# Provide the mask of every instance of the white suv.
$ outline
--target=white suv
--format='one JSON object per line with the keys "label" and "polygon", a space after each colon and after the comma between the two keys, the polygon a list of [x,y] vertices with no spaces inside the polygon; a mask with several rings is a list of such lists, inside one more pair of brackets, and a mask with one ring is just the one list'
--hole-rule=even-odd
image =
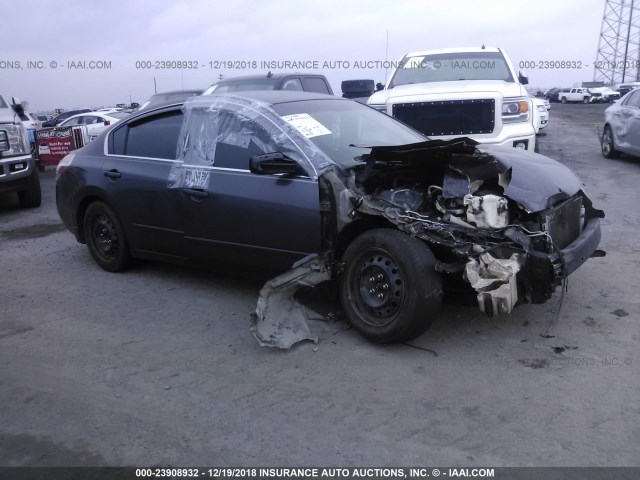
{"label": "white suv", "polygon": [[535,147],[535,133],[531,116],[531,103],[524,85],[529,82],[524,74],[517,74],[506,54],[499,48],[475,48],[471,47],[413,52],[406,54],[398,63],[384,89],[374,93],[368,100],[369,105],[395,117],[430,137],[449,139],[462,136],[469,137],[481,143],[515,147],[533,151]]}

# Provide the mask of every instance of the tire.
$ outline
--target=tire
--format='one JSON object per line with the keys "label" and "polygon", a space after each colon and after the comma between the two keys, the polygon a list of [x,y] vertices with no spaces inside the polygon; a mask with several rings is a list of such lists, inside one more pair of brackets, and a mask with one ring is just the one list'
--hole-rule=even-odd
{"label": "tire", "polygon": [[567,101],[566,97],[562,97],[561,99],[561,103],[564,104],[568,103],[567,102]]}
{"label": "tire", "polygon": [[18,192],[18,196],[19,202],[22,208],[34,208],[41,205],[41,188],[38,170],[34,168],[32,173],[27,182],[27,187],[23,190]]}
{"label": "tire", "polygon": [[102,201],[97,201],[90,204],[85,213],[83,221],[83,230],[86,242],[91,255],[98,265],[107,271],[116,272],[126,269],[130,262],[130,256],[128,244],[121,223],[112,208]]}
{"label": "tire", "polygon": [[431,326],[441,307],[442,287],[442,278],[435,269],[436,259],[427,245],[422,241],[394,229],[375,229],[363,233],[350,244],[344,254],[345,270],[341,276],[339,290],[342,307],[353,327],[369,340],[380,343],[391,343],[402,342],[419,336]]}
{"label": "tire", "polygon": [[619,157],[619,152],[614,148],[613,135],[610,126],[606,125],[604,128],[601,141],[601,148],[603,156],[608,159],[613,159]]}
{"label": "tire", "polygon": [[583,101],[582,103],[587,104],[591,101],[590,100],[589,97],[585,97],[584,96]]}

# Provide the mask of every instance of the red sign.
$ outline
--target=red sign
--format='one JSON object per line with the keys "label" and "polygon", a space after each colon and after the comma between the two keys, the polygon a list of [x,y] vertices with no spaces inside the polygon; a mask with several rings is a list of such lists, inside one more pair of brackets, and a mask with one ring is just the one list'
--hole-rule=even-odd
{"label": "red sign", "polygon": [[51,128],[36,130],[36,145],[38,157],[45,165],[57,165],[62,158],[70,152],[83,146],[82,137],[82,132],[72,127],[61,129]]}

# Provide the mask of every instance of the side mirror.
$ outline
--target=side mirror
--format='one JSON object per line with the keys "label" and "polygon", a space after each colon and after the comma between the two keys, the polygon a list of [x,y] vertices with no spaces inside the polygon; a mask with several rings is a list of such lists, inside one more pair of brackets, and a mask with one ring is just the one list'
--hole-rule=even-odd
{"label": "side mirror", "polygon": [[8,134],[6,130],[0,130],[0,152],[10,151],[11,147],[9,143]]}
{"label": "side mirror", "polygon": [[378,82],[376,85],[376,91],[380,91],[384,89],[384,85],[382,83]]}
{"label": "side mirror", "polygon": [[259,174],[263,175],[268,174],[291,174],[293,175],[301,173],[301,168],[295,161],[287,157],[282,152],[275,152],[262,155],[259,155],[250,157],[250,171],[255,174]]}
{"label": "side mirror", "polygon": [[518,75],[518,79],[521,84],[523,85],[527,85],[529,82],[528,78],[525,72],[519,71]]}

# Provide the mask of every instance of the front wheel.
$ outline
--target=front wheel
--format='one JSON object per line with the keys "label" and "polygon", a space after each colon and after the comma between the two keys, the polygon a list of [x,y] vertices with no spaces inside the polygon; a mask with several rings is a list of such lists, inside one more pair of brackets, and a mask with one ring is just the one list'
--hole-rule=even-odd
{"label": "front wheel", "polygon": [[583,103],[586,104],[588,104],[590,101],[589,97],[584,97],[583,99]]}
{"label": "front wheel", "polygon": [[89,206],[85,212],[83,225],[84,229],[84,234],[89,251],[96,262],[105,270],[115,272],[123,270],[128,266],[130,259],[128,244],[122,226],[113,209],[104,202],[96,201]]}
{"label": "front wheel", "polygon": [[344,254],[345,270],[340,281],[340,297],[343,308],[352,326],[368,339],[381,343],[392,343],[405,341],[419,336],[429,328],[440,310],[442,291],[442,278],[435,268],[436,260],[430,249],[423,241],[393,229],[375,229],[363,233],[352,242]]}
{"label": "front wheel", "polygon": [[601,145],[602,153],[605,158],[611,159],[619,157],[619,152],[614,148],[613,135],[611,129],[609,125],[604,127],[602,136]]}

